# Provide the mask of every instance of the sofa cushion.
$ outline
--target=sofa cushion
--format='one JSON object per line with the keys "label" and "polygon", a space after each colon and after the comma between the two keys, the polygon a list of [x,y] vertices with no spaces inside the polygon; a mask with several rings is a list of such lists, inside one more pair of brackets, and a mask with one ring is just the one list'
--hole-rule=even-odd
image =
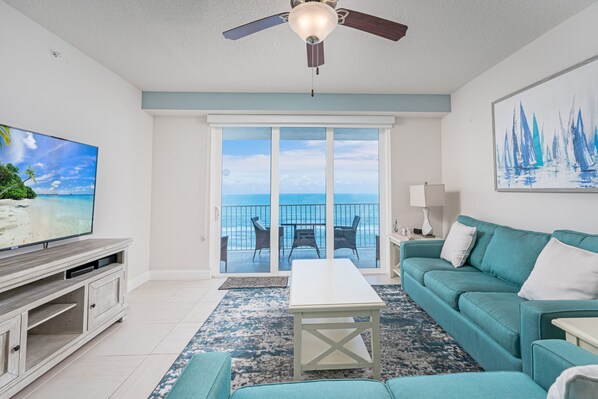
{"label": "sofa cushion", "polygon": [[545,233],[518,230],[507,227],[500,226],[496,230],[494,235],[485,253],[483,261],[484,268],[489,269],[492,274],[504,280],[521,286],[529,276],[533,268],[537,258],[550,239],[550,235]]}
{"label": "sofa cushion", "polygon": [[453,271],[457,273],[464,272],[480,272],[475,268],[469,265],[465,265],[457,269],[452,266],[452,264],[444,260],[436,258],[407,258],[401,264],[401,268],[412,277],[422,285],[424,284],[424,276],[427,272],[440,270],[449,271]]}
{"label": "sofa cushion", "polygon": [[552,236],[558,240],[568,245],[574,246],[585,250],[598,253],[598,235],[592,235],[578,232],[574,231],[564,230],[558,230],[553,232]]}
{"label": "sofa cushion", "polygon": [[475,398],[546,399],[546,391],[539,386],[526,374],[518,372],[501,372],[462,373],[442,375],[405,377],[392,379],[386,382],[395,398],[400,399],[466,399]]}
{"label": "sofa cushion", "polygon": [[432,271],[425,274],[424,279],[424,285],[450,306],[458,310],[458,303],[460,295],[466,292],[507,292],[518,293],[519,287],[504,281],[487,273],[477,272],[460,273],[454,271]]}
{"label": "sofa cushion", "polygon": [[383,384],[377,381],[367,380],[321,380],[317,381],[308,381],[250,386],[243,387],[235,391],[230,399],[303,399],[307,398],[314,399],[335,399],[340,397],[348,399],[393,399],[387,387]]}
{"label": "sofa cushion", "polygon": [[457,219],[458,222],[465,225],[476,228],[476,242],[468,258],[467,263],[470,264],[480,270],[489,272],[489,270],[483,268],[483,259],[488,246],[498,225],[478,220],[468,216],[461,215]]}
{"label": "sofa cushion", "polygon": [[498,343],[513,355],[517,357],[521,357],[520,338],[520,316],[519,305],[526,300],[521,298],[517,294],[511,293],[492,293],[468,292],[460,296],[459,303],[459,308],[462,315],[463,315],[475,324]]}

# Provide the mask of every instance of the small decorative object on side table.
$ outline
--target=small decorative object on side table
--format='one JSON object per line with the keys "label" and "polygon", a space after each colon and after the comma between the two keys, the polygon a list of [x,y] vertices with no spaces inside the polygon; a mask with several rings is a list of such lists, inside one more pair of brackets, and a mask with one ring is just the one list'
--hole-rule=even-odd
{"label": "small decorative object on side table", "polygon": [[567,341],[588,351],[598,355],[598,318],[594,317],[589,317],[585,318],[561,318],[552,320],[552,324],[565,331]]}
{"label": "small decorative object on side table", "polygon": [[442,237],[429,237],[413,234],[407,229],[403,228],[400,232],[404,234],[399,234],[393,233],[389,234],[390,248],[391,253],[390,256],[390,277],[392,278],[400,275],[400,243],[405,241],[416,240],[442,240]]}

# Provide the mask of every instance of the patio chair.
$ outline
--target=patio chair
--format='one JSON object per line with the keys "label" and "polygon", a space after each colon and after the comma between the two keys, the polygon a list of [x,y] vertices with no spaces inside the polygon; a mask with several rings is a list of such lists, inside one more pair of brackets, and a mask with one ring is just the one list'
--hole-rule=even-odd
{"label": "patio chair", "polygon": [[[250,218],[255,231],[255,239],[256,237],[255,248],[253,258],[254,261],[257,251],[261,256],[261,249],[270,249],[270,228],[267,228],[260,222],[259,217]],[[283,227],[279,227],[279,257],[281,249],[284,256],[284,248],[282,239],[283,237]]]}
{"label": "patio chair", "polygon": [[221,237],[221,242],[220,261],[225,263],[225,274],[227,271],[227,263],[228,245],[228,241],[229,237],[227,236],[223,236],[225,237]]}
{"label": "patio chair", "polygon": [[313,226],[310,228],[298,228],[295,225],[294,230],[294,237],[292,247],[288,259],[290,261],[294,248],[304,247],[315,248],[318,258],[321,258],[319,249],[316,241],[315,232],[315,227]]}
{"label": "patio chair", "polygon": [[356,215],[351,226],[334,226],[334,250],[340,249],[344,248],[351,249],[356,256],[359,261],[359,253],[358,255],[356,240],[357,228],[359,224],[361,217]]}

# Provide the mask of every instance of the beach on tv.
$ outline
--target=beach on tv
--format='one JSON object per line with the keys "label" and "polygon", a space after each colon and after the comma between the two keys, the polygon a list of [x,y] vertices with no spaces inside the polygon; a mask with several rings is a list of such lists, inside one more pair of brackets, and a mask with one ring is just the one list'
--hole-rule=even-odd
{"label": "beach on tv", "polygon": [[0,250],[90,233],[92,229],[97,159],[97,148],[87,145],[0,125]]}

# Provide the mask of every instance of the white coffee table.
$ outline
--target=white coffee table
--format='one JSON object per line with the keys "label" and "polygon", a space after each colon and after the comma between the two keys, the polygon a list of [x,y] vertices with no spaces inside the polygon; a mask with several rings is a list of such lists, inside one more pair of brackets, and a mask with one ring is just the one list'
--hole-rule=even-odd
{"label": "white coffee table", "polygon": [[[318,370],[360,368],[372,368],[375,379],[380,379],[381,370],[380,361],[380,310],[386,307],[386,305],[349,259],[328,259],[326,260],[293,260],[290,287],[289,311],[294,314],[294,379],[299,380],[303,371]],[[368,350],[360,334],[366,330],[371,330],[371,354]],[[354,317],[366,318],[366,321],[355,322]]]}

